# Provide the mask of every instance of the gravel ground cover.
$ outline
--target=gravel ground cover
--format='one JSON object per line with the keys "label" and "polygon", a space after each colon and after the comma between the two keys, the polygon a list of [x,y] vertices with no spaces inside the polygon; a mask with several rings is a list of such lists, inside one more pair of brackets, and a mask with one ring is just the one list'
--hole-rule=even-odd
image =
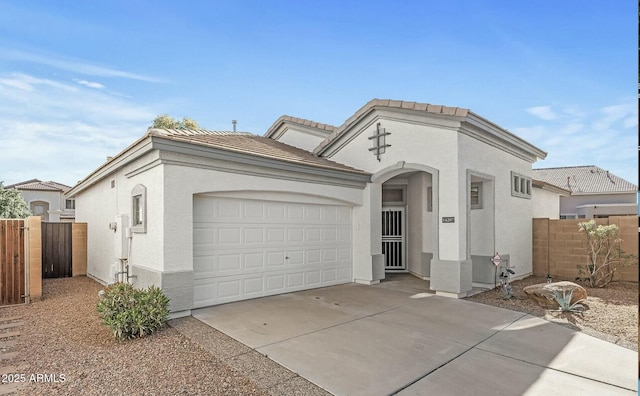
{"label": "gravel ground cover", "polygon": [[[25,374],[26,381],[20,387],[18,395],[263,395],[268,394],[242,372],[229,366],[172,327],[164,327],[150,337],[119,343],[115,341],[109,329],[101,324],[96,311],[97,293],[104,287],[87,277],[43,280],[43,300],[27,305],[0,308],[0,318],[20,316],[25,323],[20,329],[17,345],[11,348],[18,355],[10,361],[2,362],[2,367],[28,367],[15,374]],[[59,382],[30,381],[32,374],[47,374],[50,380],[53,374]]]}
{"label": "gravel ground cover", "polygon": [[504,299],[501,291],[494,289],[467,298],[467,300],[527,313],[608,341],[638,352],[638,301],[639,291],[637,283],[611,282],[606,288],[590,288],[587,284],[577,282],[586,289],[588,310],[581,314],[553,312],[545,309],[526,297],[523,288],[527,286],[546,282],[544,277],[531,276],[524,279],[511,282],[514,298],[508,300]]}

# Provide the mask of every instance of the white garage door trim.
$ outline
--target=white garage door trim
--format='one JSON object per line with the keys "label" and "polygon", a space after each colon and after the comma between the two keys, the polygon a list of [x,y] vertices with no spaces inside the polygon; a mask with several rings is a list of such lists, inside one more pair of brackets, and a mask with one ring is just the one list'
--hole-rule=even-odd
{"label": "white garage door trim", "polygon": [[299,202],[271,201],[252,199],[225,198],[197,194],[194,198],[193,246],[194,266],[194,308],[344,283],[352,282],[352,215],[350,206]]}

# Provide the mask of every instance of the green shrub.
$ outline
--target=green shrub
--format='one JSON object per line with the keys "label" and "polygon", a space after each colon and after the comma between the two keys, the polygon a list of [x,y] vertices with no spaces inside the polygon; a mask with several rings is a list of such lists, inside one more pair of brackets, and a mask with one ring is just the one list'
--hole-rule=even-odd
{"label": "green shrub", "polygon": [[169,300],[163,293],[161,289],[154,286],[140,290],[127,283],[117,283],[110,285],[102,294],[97,306],[97,310],[105,325],[109,327],[113,332],[115,339],[119,341],[149,335],[165,324],[168,317],[168,304]]}

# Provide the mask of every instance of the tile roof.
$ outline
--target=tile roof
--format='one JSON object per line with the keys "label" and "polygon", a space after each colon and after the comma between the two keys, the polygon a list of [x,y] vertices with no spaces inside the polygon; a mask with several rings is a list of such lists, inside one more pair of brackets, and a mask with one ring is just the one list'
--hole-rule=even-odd
{"label": "tile roof", "polygon": [[603,193],[624,192],[637,192],[637,186],[615,175],[610,172],[593,165],[581,166],[550,168],[533,169],[533,178],[537,179],[570,191],[574,194]]}
{"label": "tile roof", "polygon": [[335,126],[305,119],[286,115],[283,115],[276,120],[267,131],[263,136],[268,137],[274,136],[273,135],[280,125],[286,122],[291,123],[297,124],[317,129],[321,131],[324,134],[328,135],[333,132],[336,128]]}
{"label": "tile roof", "polygon": [[37,179],[32,179],[27,181],[14,184],[5,187],[3,188],[9,189],[14,188],[20,190],[49,191],[59,191],[65,193],[72,188],[71,187],[63,184],[51,181],[41,181]]}
{"label": "tile roof", "polygon": [[364,175],[368,175],[368,173],[315,155],[305,150],[297,148],[275,140],[245,132],[212,131],[204,130],[149,129],[146,136],[155,136],[167,139],[239,153],[252,155],[260,157],[274,159],[294,164],[334,170]]}
{"label": "tile roof", "polygon": [[339,127],[335,128],[326,140],[321,143],[313,152],[320,153],[335,140],[339,138],[348,128],[371,111],[375,107],[381,107],[402,109],[419,111],[434,114],[453,116],[466,117],[470,111],[467,109],[457,107],[453,107],[408,101],[393,100],[385,99],[372,99],[349,118]]}

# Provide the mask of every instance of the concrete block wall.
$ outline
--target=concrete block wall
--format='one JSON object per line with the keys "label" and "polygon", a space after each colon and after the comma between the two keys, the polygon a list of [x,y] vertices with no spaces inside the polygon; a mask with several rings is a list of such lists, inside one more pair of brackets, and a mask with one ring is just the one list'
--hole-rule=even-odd
{"label": "concrete block wall", "polygon": [[31,216],[26,219],[27,229],[26,242],[26,246],[28,261],[29,274],[28,278],[29,292],[29,298],[31,302],[40,300],[42,297],[42,241],[41,220],[41,216]]}
{"label": "concrete block wall", "polygon": [[[583,219],[560,220],[540,219],[533,219],[533,275],[545,276],[549,274],[556,279],[572,280],[579,276],[578,265],[584,265],[587,261],[587,245],[585,236],[579,232],[578,223],[587,220]],[[598,225],[616,224],[620,229],[621,247],[624,252],[636,255],[636,260],[631,266],[618,266],[614,281],[638,282],[638,216],[614,216],[609,218],[599,219],[594,219]]]}
{"label": "concrete block wall", "polygon": [[87,223],[72,223],[72,277],[87,275]]}

